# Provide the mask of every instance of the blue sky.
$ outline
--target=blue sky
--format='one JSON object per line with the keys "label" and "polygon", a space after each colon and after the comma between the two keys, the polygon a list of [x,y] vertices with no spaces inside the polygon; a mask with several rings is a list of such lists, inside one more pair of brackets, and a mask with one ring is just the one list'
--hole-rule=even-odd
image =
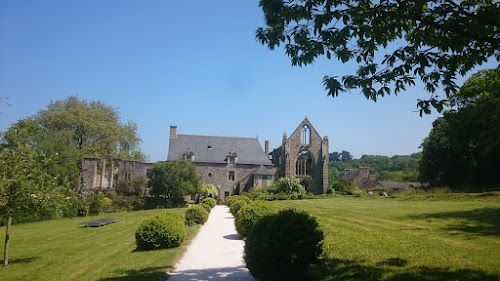
{"label": "blue sky", "polygon": [[279,147],[284,131],[289,135],[307,115],[320,135],[327,135],[330,140],[330,151],[348,150],[356,157],[366,154],[386,155],[407,154],[419,151],[419,145],[429,132],[438,113],[420,118],[416,106],[417,98],[428,98],[422,87],[414,87],[399,95],[382,98],[376,103],[367,100],[357,91],[334,98],[327,97],[321,82],[323,75],[342,75],[354,72],[354,66],[335,61],[319,60],[313,65],[301,68],[291,66],[290,60],[281,49],[271,51],[254,40],[255,29],[263,25],[263,14],[258,5],[258,1],[202,0],[184,1],[17,1],[5,0],[0,2],[0,97],[9,97],[10,106],[0,103],[0,132],[18,120],[30,116],[47,107],[51,100],[61,100],[73,94],[88,101],[99,100],[118,109],[123,120],[136,121],[142,142],[141,147],[151,161],[165,160],[167,156],[169,125],[178,125],[178,134],[190,134],[253,137],[257,136],[263,145],[264,140],[269,140],[271,148]]}

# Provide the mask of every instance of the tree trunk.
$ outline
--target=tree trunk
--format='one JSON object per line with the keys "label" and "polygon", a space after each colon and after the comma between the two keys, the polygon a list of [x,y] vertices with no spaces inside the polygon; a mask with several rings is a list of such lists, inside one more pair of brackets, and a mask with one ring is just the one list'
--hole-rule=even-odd
{"label": "tree trunk", "polygon": [[8,211],[7,214],[7,221],[6,232],[4,248],[4,259],[3,266],[5,267],[7,266],[9,261],[8,260],[9,243],[10,233],[10,229],[12,221],[12,216],[10,211]]}

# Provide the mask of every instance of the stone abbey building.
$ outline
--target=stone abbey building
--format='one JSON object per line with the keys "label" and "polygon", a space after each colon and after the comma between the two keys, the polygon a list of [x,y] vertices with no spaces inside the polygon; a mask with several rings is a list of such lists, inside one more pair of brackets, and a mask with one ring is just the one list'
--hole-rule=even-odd
{"label": "stone abbey building", "polygon": [[[264,150],[257,138],[206,136],[181,134],[177,134],[177,126],[170,126],[169,147],[167,161],[185,159],[195,162],[202,184],[214,184],[219,190],[219,197],[223,200],[228,196],[257,188],[269,186],[277,179],[281,177],[296,177],[305,186],[307,191],[317,194],[325,193],[328,186],[328,138],[320,136],[306,117],[288,139],[284,133],[281,146],[269,152],[269,141],[265,141]],[[82,164],[80,192],[84,193],[93,192],[104,192],[114,189],[118,181],[147,175],[155,164],[135,161],[126,161],[109,157],[84,158]]]}

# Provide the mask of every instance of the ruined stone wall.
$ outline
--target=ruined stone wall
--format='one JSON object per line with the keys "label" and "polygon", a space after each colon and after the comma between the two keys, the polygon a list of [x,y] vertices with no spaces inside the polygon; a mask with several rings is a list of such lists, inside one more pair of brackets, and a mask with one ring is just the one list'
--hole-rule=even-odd
{"label": "ruined stone wall", "polygon": [[82,161],[82,168],[80,174],[80,186],[79,193],[83,195],[93,193],[107,193],[115,190],[118,183],[123,180],[132,180],[139,177],[147,177],[148,171],[153,168],[154,164],[137,161],[125,160],[104,156],[105,157],[83,158]]}
{"label": "ruined stone wall", "polygon": [[[274,165],[278,164],[276,168],[275,178],[280,178],[285,176],[298,178],[302,183],[306,185],[307,190],[316,194],[326,193],[328,186],[328,137],[322,138],[312,125],[306,118],[288,138],[284,135],[281,147],[277,148],[271,153]],[[307,151],[311,161],[307,163],[307,175],[301,174],[297,174],[296,166],[299,158],[299,153]],[[305,140],[304,138],[304,125],[309,129]]]}

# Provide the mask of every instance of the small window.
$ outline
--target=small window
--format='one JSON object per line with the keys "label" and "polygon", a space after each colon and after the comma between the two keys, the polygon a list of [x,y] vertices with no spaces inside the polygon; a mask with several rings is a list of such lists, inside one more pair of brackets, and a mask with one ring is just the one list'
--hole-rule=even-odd
{"label": "small window", "polygon": [[228,176],[228,180],[234,181],[235,179],[235,172],[233,171],[229,171]]}
{"label": "small window", "polygon": [[235,163],[235,157],[229,157],[229,164],[234,165]]}
{"label": "small window", "polygon": [[212,178],[213,174],[210,172],[207,174],[209,178]]}
{"label": "small window", "polygon": [[310,145],[310,130],[308,126],[306,125],[304,125],[302,131],[302,144],[305,145]]}
{"label": "small window", "polygon": [[224,193],[224,197],[225,199],[229,197],[230,196],[229,191],[225,191]]}

